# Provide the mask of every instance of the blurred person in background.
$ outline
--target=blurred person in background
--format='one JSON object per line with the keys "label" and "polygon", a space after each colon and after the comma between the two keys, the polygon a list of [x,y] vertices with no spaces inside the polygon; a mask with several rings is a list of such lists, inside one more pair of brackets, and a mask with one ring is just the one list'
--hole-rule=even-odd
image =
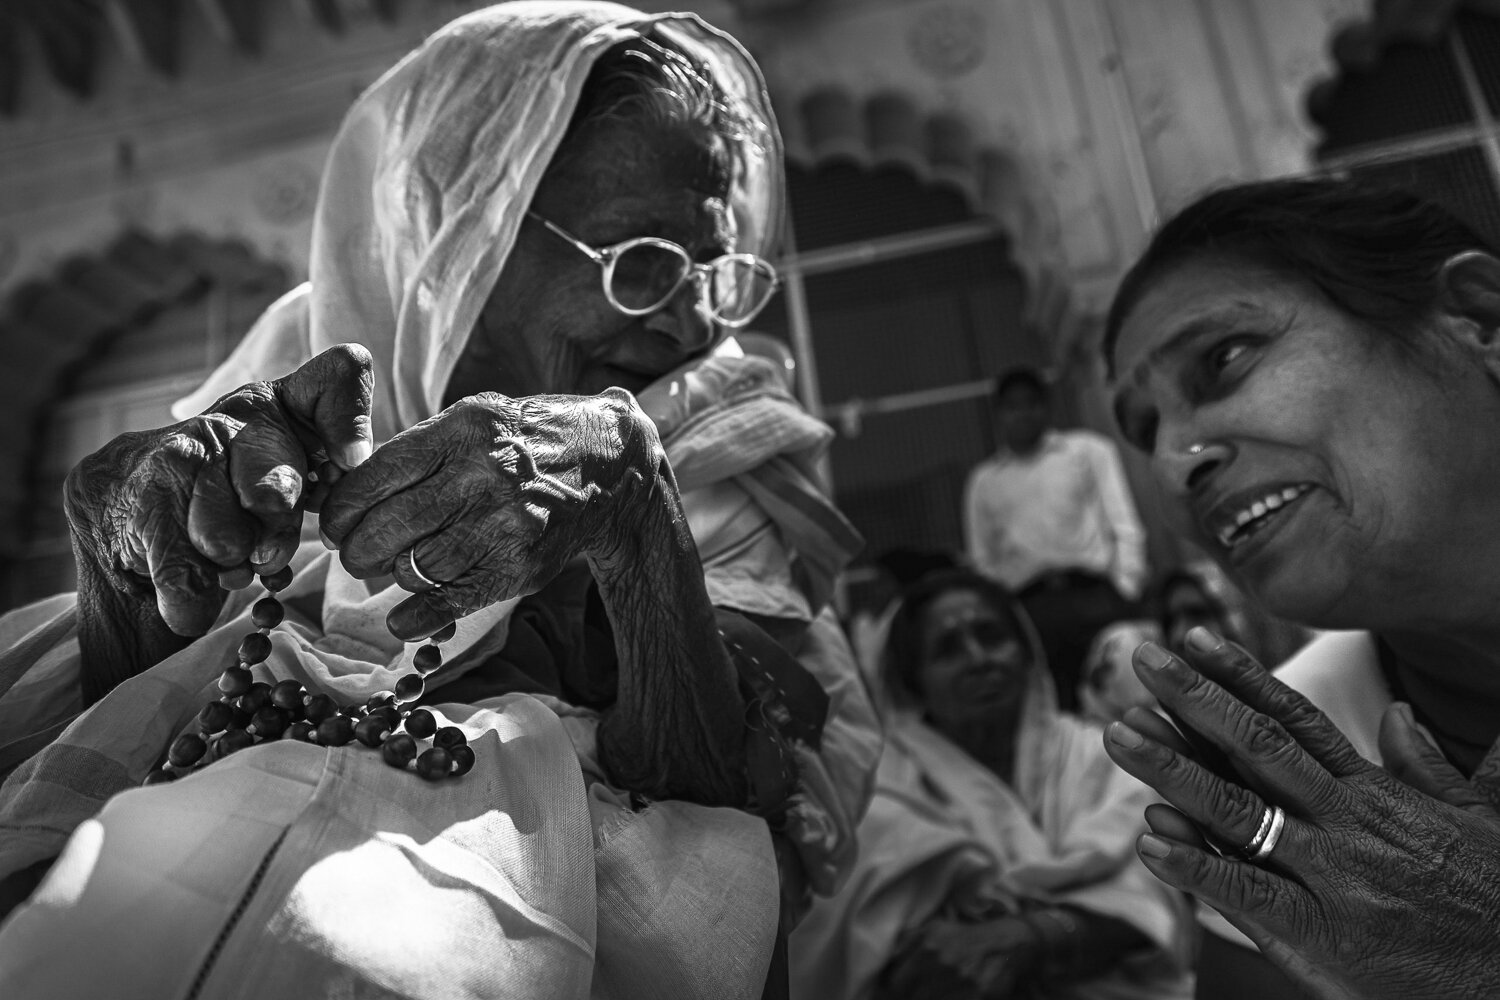
{"label": "blurred person in background", "polygon": [[1020,604],[1000,586],[968,569],[932,573],[910,589],[892,622],[883,679],[887,687],[886,744],[877,772],[875,797],[859,829],[860,856],[848,883],[834,896],[816,901],[791,939],[792,995],[797,1000],[973,1000],[1018,997],[1046,1000],[1175,1000],[1189,996],[1193,926],[1186,897],[1154,882],[1133,856],[1134,839],[1146,828],[1138,811],[1156,799],[1148,788],[1110,764],[1096,728],[1058,711],[1045,656]]}
{"label": "blurred person in background", "polygon": [[994,389],[994,411],[1000,447],[970,473],[964,490],[965,555],[974,569],[1018,594],[1039,634],[1057,684],[1059,705],[1068,712],[1077,708],[1077,691],[1089,645],[1100,628],[1131,616],[1133,602],[1141,597],[1148,570],[1145,531],[1133,501],[1118,450],[1110,438],[1086,429],[1059,429],[1052,427],[1050,386],[1042,371],[1019,367],[999,376]]}

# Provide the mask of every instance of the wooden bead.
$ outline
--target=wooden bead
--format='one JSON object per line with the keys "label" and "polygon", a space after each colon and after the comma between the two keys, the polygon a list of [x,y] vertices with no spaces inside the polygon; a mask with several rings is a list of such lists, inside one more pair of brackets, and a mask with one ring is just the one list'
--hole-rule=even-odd
{"label": "wooden bead", "polygon": [[304,718],[315,726],[339,713],[339,707],[333,698],[325,694],[315,694],[304,699]]}
{"label": "wooden bead", "polygon": [[462,730],[455,726],[446,726],[437,730],[433,738],[435,746],[448,750],[454,747],[467,745],[466,737]]}
{"label": "wooden bead", "polygon": [[394,692],[390,691],[379,691],[369,696],[364,707],[367,712],[379,708],[397,705],[397,698]]}
{"label": "wooden bead", "polygon": [[219,690],[226,696],[237,697],[246,693],[254,682],[253,674],[243,666],[231,666],[222,673],[218,683]]}
{"label": "wooden bead", "polygon": [[287,712],[267,703],[255,713],[246,731],[266,739],[277,739],[287,727],[290,721]]}
{"label": "wooden bead", "polygon": [[189,767],[197,763],[204,755],[207,749],[207,743],[200,736],[190,733],[184,733],[175,740],[169,749],[167,758],[169,763],[176,767]]}
{"label": "wooden bead", "polygon": [[456,633],[456,622],[451,622],[435,633],[431,637],[431,641],[435,643],[441,643],[452,639]]}
{"label": "wooden bead", "polygon": [[289,585],[293,576],[291,568],[287,566],[275,573],[262,576],[261,581],[266,590],[272,593],[279,592]]}
{"label": "wooden bead", "polygon": [[254,682],[250,688],[234,702],[237,707],[252,715],[271,703],[271,686],[263,682]]}
{"label": "wooden bead", "polygon": [[403,733],[398,733],[388,737],[381,748],[383,760],[391,766],[404,769],[417,756],[418,746],[415,740],[410,735]]}
{"label": "wooden bead", "polygon": [[354,727],[355,736],[358,741],[366,746],[374,748],[381,746],[391,731],[391,727],[382,714],[372,714],[360,720]]}
{"label": "wooden bead", "polygon": [[416,673],[406,675],[399,679],[395,686],[395,696],[398,701],[404,703],[415,701],[421,697],[425,689],[425,684],[421,675]]}
{"label": "wooden bead", "polygon": [[405,719],[405,728],[408,733],[419,739],[424,739],[433,735],[437,730],[436,718],[427,709],[416,709]]}
{"label": "wooden bead", "polygon": [[254,736],[245,730],[230,730],[215,740],[216,758],[222,758],[230,754],[246,748],[254,744],[255,740]]}
{"label": "wooden bead", "polygon": [[229,705],[219,701],[211,701],[204,705],[197,717],[197,725],[202,732],[210,735],[224,730],[234,721],[233,711]]}
{"label": "wooden bead", "polygon": [[453,761],[452,770],[453,775],[460,776],[468,773],[473,767],[476,761],[475,754],[471,746],[465,744],[453,747],[449,751]]}
{"label": "wooden bead", "polygon": [[441,747],[435,746],[423,752],[417,759],[416,766],[418,774],[425,779],[431,781],[437,781],[447,777],[451,770],[452,759],[447,750]]}
{"label": "wooden bead", "polygon": [[268,636],[259,632],[251,632],[244,636],[238,650],[238,656],[241,662],[248,665],[264,662],[269,656],[272,651],[272,641]]}
{"label": "wooden bead", "polygon": [[257,628],[264,629],[274,628],[284,620],[284,609],[280,601],[273,597],[260,598],[253,607],[251,613],[251,621]]}
{"label": "wooden bead", "polygon": [[318,742],[324,745],[338,747],[346,745],[354,739],[354,724],[348,716],[338,714],[324,719],[318,726],[317,730]]}
{"label": "wooden bead", "polygon": [[281,709],[300,714],[302,710],[305,691],[301,683],[292,678],[278,682],[271,690],[270,699],[272,704]]}
{"label": "wooden bead", "polygon": [[291,723],[283,732],[280,739],[307,742],[316,728],[313,725],[305,721],[298,721]]}
{"label": "wooden bead", "polygon": [[389,730],[393,731],[398,728],[401,722],[401,715],[395,706],[386,706],[369,712],[366,718],[383,719]]}
{"label": "wooden bead", "polygon": [[430,674],[442,665],[442,653],[437,645],[427,644],[420,647],[413,656],[413,666],[418,673],[423,675]]}

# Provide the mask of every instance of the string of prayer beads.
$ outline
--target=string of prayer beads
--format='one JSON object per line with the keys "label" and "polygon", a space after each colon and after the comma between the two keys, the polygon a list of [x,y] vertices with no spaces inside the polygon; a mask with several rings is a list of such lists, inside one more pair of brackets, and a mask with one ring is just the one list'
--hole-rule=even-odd
{"label": "string of prayer beads", "polygon": [[429,710],[409,707],[425,693],[425,678],[442,665],[440,644],[454,637],[456,626],[450,623],[416,651],[413,660],[415,671],[400,678],[392,691],[376,692],[361,706],[341,706],[327,694],[309,692],[294,678],[272,684],[255,680],[251,667],[268,659],[273,649],[269,634],[284,618],[284,607],[274,595],[290,584],[293,575],[289,567],[260,578],[268,593],[253,606],[250,617],[256,630],[246,634],[238,649],[236,663],[225,669],[218,682],[220,697],[205,704],[196,718],[196,732],[181,733],[169,748],[164,764],[147,775],[144,785],[167,782],[255,744],[276,740],[299,740],[337,748],[355,743],[380,751],[384,762],[399,769],[413,768],[422,778],[435,781],[467,774],[476,759],[461,729],[454,726],[439,726]]}

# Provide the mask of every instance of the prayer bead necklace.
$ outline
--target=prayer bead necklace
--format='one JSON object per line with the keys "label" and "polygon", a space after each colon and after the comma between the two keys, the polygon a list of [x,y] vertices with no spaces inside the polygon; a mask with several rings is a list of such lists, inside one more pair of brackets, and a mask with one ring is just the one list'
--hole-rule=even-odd
{"label": "prayer bead necklace", "polygon": [[255,604],[250,615],[256,630],[246,634],[237,651],[237,662],[225,669],[217,682],[221,697],[205,704],[196,719],[197,732],[182,733],[170,746],[164,763],[145,777],[144,785],[165,783],[251,745],[277,740],[298,740],[336,748],[355,742],[380,751],[384,762],[401,770],[412,766],[420,777],[434,781],[463,775],[473,768],[475,756],[460,728],[439,725],[430,711],[407,708],[424,694],[426,677],[443,663],[439,644],[455,636],[456,626],[450,623],[416,651],[412,660],[416,671],[397,680],[394,690],[372,694],[362,706],[340,706],[330,695],[310,693],[294,678],[272,684],[255,680],[251,668],[269,658],[273,646],[268,632],[283,621],[284,607],[274,595],[292,582],[290,567],[260,578],[268,593]]}

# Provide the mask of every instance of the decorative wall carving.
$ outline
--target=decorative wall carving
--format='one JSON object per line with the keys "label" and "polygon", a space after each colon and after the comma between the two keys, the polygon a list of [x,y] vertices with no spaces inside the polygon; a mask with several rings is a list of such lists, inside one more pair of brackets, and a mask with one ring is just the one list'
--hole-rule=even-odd
{"label": "decorative wall carving", "polygon": [[907,33],[907,47],[912,58],[921,69],[937,79],[953,79],[969,73],[983,62],[985,55],[985,21],[978,11],[962,7],[940,7],[922,13]]}

